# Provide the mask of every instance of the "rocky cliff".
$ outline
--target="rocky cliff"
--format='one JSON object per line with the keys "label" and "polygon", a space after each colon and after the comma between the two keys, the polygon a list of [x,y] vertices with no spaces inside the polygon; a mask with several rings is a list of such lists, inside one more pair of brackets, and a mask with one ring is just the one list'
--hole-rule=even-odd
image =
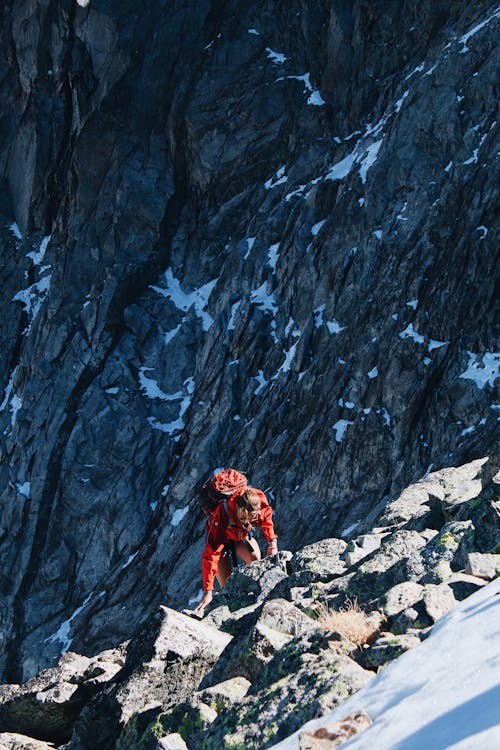
{"label": "rocky cliff", "polygon": [[203,524],[191,501],[194,482],[213,466],[232,465],[245,470],[273,501],[282,548],[293,551],[324,538],[343,536],[430,469],[452,466],[491,453],[497,433],[498,407],[494,388],[500,365],[494,342],[498,133],[496,98],[499,8],[495,3],[290,0],[137,3],[132,0],[7,0],[0,6],[0,215],[3,264],[0,327],[1,508],[0,529],[0,670],[5,681],[18,682],[36,674],[69,649],[89,658],[126,640],[163,603],[177,609],[197,592]]}
{"label": "rocky cliff", "polygon": [[[402,492],[348,539],[327,538],[294,552],[286,551],[236,570],[202,622],[167,607],[160,608],[129,640],[91,657],[71,652],[63,654],[58,664],[21,685],[0,686],[0,750],[47,750],[54,746],[76,750],[265,750],[302,727],[305,721],[322,716],[368,684],[380,669],[426,640],[438,619],[500,574],[500,471],[491,482],[488,477],[497,461],[481,459],[463,466],[434,472]],[[347,716],[334,728],[328,722],[317,738],[304,731],[299,750],[334,750],[346,738],[368,727],[374,718],[365,712]],[[476,733],[496,723],[491,711],[475,712],[482,715],[475,727]],[[498,607],[499,581],[494,581],[486,609]],[[498,644],[493,637],[488,647],[490,663],[496,660]],[[444,646],[459,663],[462,655],[452,642]],[[446,675],[448,692],[454,692],[454,675]],[[471,726],[461,723],[466,734]]]}

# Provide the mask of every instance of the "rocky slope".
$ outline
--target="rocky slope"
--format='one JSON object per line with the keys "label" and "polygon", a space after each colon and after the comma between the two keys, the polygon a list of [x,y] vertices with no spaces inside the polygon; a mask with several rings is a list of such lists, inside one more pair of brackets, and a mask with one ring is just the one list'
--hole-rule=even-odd
{"label": "rocky slope", "polygon": [[[21,685],[0,686],[0,747],[26,749],[35,737],[41,750],[53,743],[68,750],[236,750],[240,748],[263,750],[300,728],[305,721],[325,714],[369,682],[379,669],[426,638],[440,617],[500,573],[500,472],[489,480],[495,461],[482,459],[455,469],[436,472],[406,489],[358,532],[345,538],[328,538],[294,552],[284,552],[235,571],[202,623],[167,607],[159,611],[126,642],[91,658],[72,653],[64,654],[58,665]],[[350,720],[342,731],[360,731],[371,722],[365,714]],[[349,610],[347,619],[334,621],[329,614]],[[339,744],[324,741],[317,750],[331,750]],[[367,629],[364,634],[356,616],[361,612]],[[349,599],[359,602],[358,610],[344,606]]]}
{"label": "rocky slope", "polygon": [[273,501],[282,548],[290,550],[341,534],[431,468],[451,466],[490,454],[497,432],[498,408],[494,388],[500,362],[494,343],[498,126],[496,97],[499,9],[493,2],[310,1],[137,3],[130,0],[5,1],[0,8],[0,215],[3,268],[0,325],[0,510],[0,675],[17,684],[52,665],[66,648],[90,658],[125,641],[163,602],[177,609],[196,593],[203,524],[190,503],[194,482],[210,468],[224,464],[244,468]]}

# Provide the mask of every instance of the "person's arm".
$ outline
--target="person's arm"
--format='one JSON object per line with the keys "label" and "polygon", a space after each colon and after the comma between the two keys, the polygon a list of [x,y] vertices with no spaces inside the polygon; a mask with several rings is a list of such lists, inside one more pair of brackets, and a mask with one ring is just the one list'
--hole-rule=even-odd
{"label": "person's arm", "polygon": [[224,543],[221,537],[222,530],[218,520],[217,524],[213,523],[210,527],[208,533],[204,551],[202,555],[202,567],[203,595],[201,600],[194,610],[197,614],[203,616],[205,608],[212,601],[214,581],[216,575],[221,554],[224,547]]}
{"label": "person's arm", "polygon": [[269,543],[266,555],[269,556],[276,554],[278,551],[277,535],[274,529],[274,526],[272,518],[272,510],[264,494],[261,502],[261,511],[258,524],[262,530],[265,537]]}

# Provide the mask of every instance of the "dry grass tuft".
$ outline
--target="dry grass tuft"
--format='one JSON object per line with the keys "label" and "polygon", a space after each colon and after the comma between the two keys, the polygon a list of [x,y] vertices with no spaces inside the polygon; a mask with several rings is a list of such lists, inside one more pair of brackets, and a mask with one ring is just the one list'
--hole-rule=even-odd
{"label": "dry grass tuft", "polygon": [[374,623],[366,613],[362,611],[358,604],[356,599],[348,599],[343,607],[339,610],[330,610],[325,604],[320,608],[318,614],[318,623],[322,629],[336,632],[353,643],[357,646],[361,646],[369,642],[377,635],[380,630],[380,623]]}

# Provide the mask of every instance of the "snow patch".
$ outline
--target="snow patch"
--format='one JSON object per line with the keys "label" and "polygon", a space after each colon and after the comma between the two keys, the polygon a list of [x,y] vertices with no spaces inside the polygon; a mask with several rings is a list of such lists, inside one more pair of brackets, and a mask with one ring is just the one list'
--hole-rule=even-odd
{"label": "snow patch", "polygon": [[423,344],[425,341],[424,337],[415,330],[411,322],[406,328],[398,334],[400,338],[404,339],[409,338],[413,339],[416,343]]}
{"label": "snow patch", "polygon": [[467,353],[469,358],[468,367],[459,377],[465,379],[471,379],[479,389],[483,389],[487,385],[494,387],[495,380],[500,377],[500,352],[486,352],[482,355],[468,351]]}
{"label": "snow patch", "polygon": [[178,509],[173,512],[171,520],[171,525],[176,528],[181,522],[184,517],[185,517],[189,510],[189,506],[184,506],[186,507]]}
{"label": "snow patch", "polygon": [[10,231],[11,231],[18,240],[22,240],[22,235],[18,225],[15,222],[9,226]]}
{"label": "snow patch", "polygon": [[323,220],[313,225],[311,229],[311,233],[313,236],[317,236],[323,226],[326,222],[326,220]]}
{"label": "snow patch", "polygon": [[326,325],[328,330],[331,335],[336,335],[343,331],[344,330],[346,330],[346,326],[341,326],[337,320],[333,319],[332,321],[326,321]]}
{"label": "snow patch", "polygon": [[217,278],[210,281],[189,293],[184,292],[178,279],[174,277],[172,269],[169,266],[164,275],[166,283],[166,288],[161,287],[151,286],[152,289],[165,298],[170,299],[176,308],[184,312],[188,311],[193,305],[197,316],[201,319],[203,330],[208,331],[213,323],[213,319],[205,310],[212,292],[218,280]]}
{"label": "snow patch", "polygon": [[335,439],[338,443],[342,442],[344,436],[347,429],[350,425],[354,424],[354,422],[346,419],[341,419],[336,422],[333,426],[335,433]]}
{"label": "snow patch", "polygon": [[496,9],[487,19],[482,22],[478,24],[470,30],[459,39],[459,43],[462,44],[462,48],[458,51],[462,54],[469,52],[468,43],[469,39],[476,34],[486,26],[494,19],[500,17],[500,9]]}
{"label": "snow patch", "polygon": [[251,303],[257,305],[258,308],[265,312],[269,312],[274,316],[278,311],[278,307],[275,301],[274,294],[267,292],[267,282],[264,282],[259,288],[251,293]]}
{"label": "snow patch", "polygon": [[266,47],[267,57],[274,63],[280,65],[284,63],[288,58],[282,53],[277,52],[273,51],[270,47]]}
{"label": "snow patch", "polygon": [[275,272],[280,253],[278,251],[280,244],[281,243],[277,243],[272,245],[268,248],[268,266],[272,269],[273,273]]}

